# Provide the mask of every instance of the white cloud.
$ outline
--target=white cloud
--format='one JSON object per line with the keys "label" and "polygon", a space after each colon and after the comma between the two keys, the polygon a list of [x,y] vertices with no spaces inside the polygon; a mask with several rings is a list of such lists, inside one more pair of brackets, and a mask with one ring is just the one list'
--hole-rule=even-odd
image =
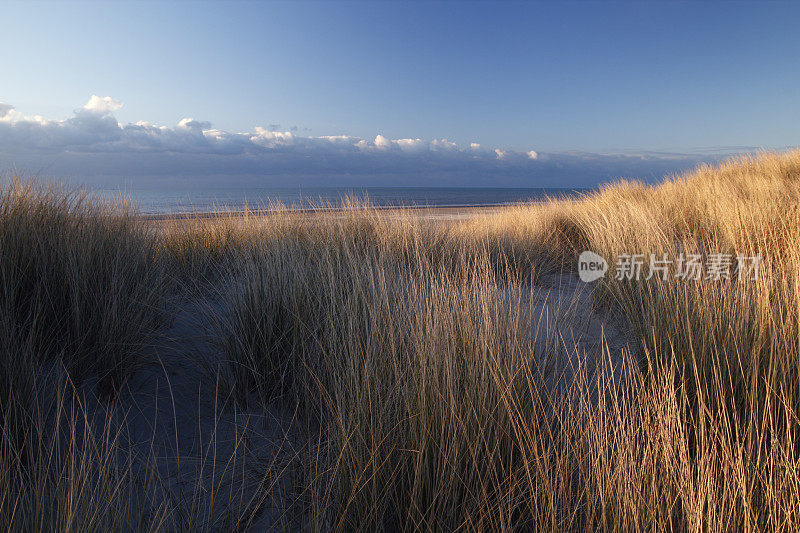
{"label": "white cloud", "polygon": [[7,104],[0,102],[0,119],[2,119],[11,114],[11,113],[14,109],[14,107],[8,104]]}
{"label": "white cloud", "polygon": [[249,137],[252,142],[257,145],[266,148],[274,148],[282,146],[288,146],[294,144],[294,135],[290,132],[281,132],[259,126],[256,126],[254,134]]}
{"label": "white cloud", "polygon": [[412,153],[418,153],[427,149],[427,144],[422,139],[418,138],[413,139],[407,138],[394,140],[393,141],[402,151]]}
{"label": "white cloud", "polygon": [[416,156],[446,152],[467,154],[480,146],[474,143],[462,150],[456,143],[443,138],[426,141],[420,138],[391,139],[379,133],[371,140],[345,135],[313,137],[300,136],[292,131],[276,130],[277,125],[257,126],[251,132],[231,133],[213,128],[211,123],[193,118],[184,118],[173,127],[157,125],[145,120],[122,125],[112,115],[124,104],[108,96],[102,97],[93,94],[88,102],[67,120],[48,120],[38,116],[31,117],[20,114],[10,104],[0,104],[0,118],[6,125],[0,134],[4,143],[54,151],[109,152],[143,151],[222,153],[265,153],[270,151],[285,152],[290,148],[298,152],[367,153],[377,154],[384,153],[389,157]]}
{"label": "white cloud", "polygon": [[577,180],[596,182],[604,177],[669,172],[694,164],[701,158],[694,155],[645,154],[643,159],[627,155],[567,154],[550,153],[542,155],[534,150],[516,151],[481,146],[477,141],[463,147],[448,139],[390,138],[379,133],[371,140],[345,135],[311,137],[297,134],[298,127],[282,132],[277,125],[257,126],[248,132],[228,132],[213,128],[211,123],[187,117],[174,126],[157,125],[145,120],[121,125],[112,114],[124,105],[114,98],[94,96],[66,120],[49,120],[38,115],[26,116],[9,104],[0,103],[0,167],[48,168],[50,172],[66,175],[143,176],[199,176],[208,175],[243,176],[263,180],[276,175],[282,185],[291,180],[333,185],[353,184],[366,185],[453,185],[476,184],[546,186],[575,186]]}
{"label": "white cloud", "polygon": [[347,135],[337,135],[333,136],[321,136],[316,138],[328,141],[332,143],[343,144],[353,144],[358,141],[358,139]]}
{"label": "white cloud", "polygon": [[442,138],[443,139],[434,139],[430,144],[432,150],[443,151],[454,151],[458,150],[457,144],[446,139]]}
{"label": "white cloud", "polygon": [[178,122],[178,127],[198,132],[202,132],[203,130],[207,130],[211,128],[211,122],[206,122],[198,121],[193,118],[184,118]]}
{"label": "white cloud", "polygon": [[92,95],[89,101],[83,107],[84,110],[102,115],[109,114],[120,109],[123,105],[123,103],[108,96],[104,97],[100,97],[96,95]]}
{"label": "white cloud", "polygon": [[0,122],[13,123],[25,120],[35,123],[41,123],[46,121],[42,117],[38,116],[30,117],[26,117],[21,113],[12,105],[0,102]]}
{"label": "white cloud", "polygon": [[379,149],[386,150],[393,148],[393,143],[388,139],[379,133],[375,138],[374,142],[374,146]]}

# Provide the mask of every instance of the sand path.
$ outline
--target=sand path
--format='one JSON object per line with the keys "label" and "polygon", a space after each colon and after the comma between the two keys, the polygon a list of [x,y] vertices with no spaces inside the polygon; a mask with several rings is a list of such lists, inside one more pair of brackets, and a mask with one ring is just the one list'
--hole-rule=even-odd
{"label": "sand path", "polygon": [[[299,526],[296,510],[298,466],[303,448],[296,413],[273,408],[265,413],[260,410],[242,411],[228,394],[230,388],[220,382],[218,368],[224,368],[225,362],[213,339],[214,326],[207,318],[223,311],[208,300],[197,298],[181,304],[173,322],[163,336],[151,343],[151,363],[138,370],[127,383],[111,407],[96,402],[97,415],[111,411],[123,430],[124,446],[141,458],[141,476],[156,476],[158,489],[147,483],[149,494],[143,494],[143,504],[153,507],[153,517],[158,513],[157,507],[165,505],[183,508],[187,515],[197,516],[197,526],[224,527],[232,517],[248,516],[253,530],[262,530],[272,526],[291,529]],[[631,347],[624,318],[609,312],[599,312],[592,304],[592,286],[584,284],[571,274],[546,276],[532,292],[529,303],[534,321],[532,327],[538,343],[558,343],[556,369],[567,374],[584,360],[589,368],[605,354],[616,354]]]}

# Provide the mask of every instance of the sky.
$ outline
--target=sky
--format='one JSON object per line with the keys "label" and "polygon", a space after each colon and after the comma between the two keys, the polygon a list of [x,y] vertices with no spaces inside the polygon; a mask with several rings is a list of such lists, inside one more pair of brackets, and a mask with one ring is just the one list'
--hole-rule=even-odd
{"label": "sky", "polygon": [[191,177],[273,185],[586,186],[623,175],[650,179],[733,153],[792,147],[800,143],[800,36],[796,30],[800,7],[794,3],[678,2],[329,2],[0,2],[0,169],[13,167],[56,175],[135,179]]}

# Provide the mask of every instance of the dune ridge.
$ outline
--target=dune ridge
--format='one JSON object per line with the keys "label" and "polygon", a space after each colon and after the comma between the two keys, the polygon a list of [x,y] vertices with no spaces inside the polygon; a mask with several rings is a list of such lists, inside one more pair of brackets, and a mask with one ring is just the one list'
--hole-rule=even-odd
{"label": "dune ridge", "polygon": [[[144,219],[128,205],[93,202],[84,194],[9,176],[0,192],[0,426],[0,526],[14,530],[402,529],[469,530],[796,530],[800,525],[800,375],[800,150],[739,158],[679,175],[653,186],[625,180],[582,196],[434,219],[403,210],[387,212],[354,201],[334,215],[281,213],[153,221]],[[628,279],[614,275],[620,257],[662,258],[723,255],[732,259],[730,275],[681,279],[670,262],[668,275]],[[578,255],[589,249],[610,262],[607,276],[589,285],[578,280]],[[733,268],[739,257],[761,257],[756,280]]]}

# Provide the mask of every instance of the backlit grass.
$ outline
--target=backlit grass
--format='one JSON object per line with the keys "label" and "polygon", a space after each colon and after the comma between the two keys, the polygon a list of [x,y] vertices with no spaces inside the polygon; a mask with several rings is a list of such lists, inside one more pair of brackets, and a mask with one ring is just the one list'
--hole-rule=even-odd
{"label": "backlit grass", "polygon": [[[57,528],[77,513],[99,530],[144,507],[131,494],[137,459],[104,467],[112,453],[70,433],[47,433],[51,421],[35,414],[41,407],[40,382],[33,372],[57,364],[77,383],[96,379],[106,399],[142,363],[141,344],[157,343],[169,300],[200,297],[215,302],[208,332],[223,361],[215,376],[241,409],[296,411],[302,435],[286,523],[315,529],[754,530],[797,530],[800,495],[800,375],[800,151],[735,160],[671,178],[656,186],[620,181],[584,197],[508,208],[462,220],[431,222],[409,212],[389,213],[352,203],[343,210],[314,216],[289,213],[169,222],[146,221],[123,209],[98,206],[76,195],[13,181],[3,190],[0,213],[3,373],[3,445],[0,449],[0,504],[6,524],[21,529],[35,519],[42,529]],[[598,314],[623,313],[631,351],[607,347],[597,360],[587,360],[565,334],[565,324],[577,319],[567,302],[547,315],[534,305],[557,272],[573,277],[578,253],[588,248],[611,262],[612,274],[592,286],[592,304]],[[620,254],[668,255],[717,253],[762,257],[758,278],[682,280],[675,277],[616,281],[613,260]],[[138,528],[171,529],[187,523],[179,505],[168,505],[136,522]],[[97,491],[82,492],[82,511],[70,507],[78,477],[57,475],[67,460],[89,476]],[[42,456],[47,441],[86,453]],[[227,520],[225,527],[245,527],[253,516]]]}

